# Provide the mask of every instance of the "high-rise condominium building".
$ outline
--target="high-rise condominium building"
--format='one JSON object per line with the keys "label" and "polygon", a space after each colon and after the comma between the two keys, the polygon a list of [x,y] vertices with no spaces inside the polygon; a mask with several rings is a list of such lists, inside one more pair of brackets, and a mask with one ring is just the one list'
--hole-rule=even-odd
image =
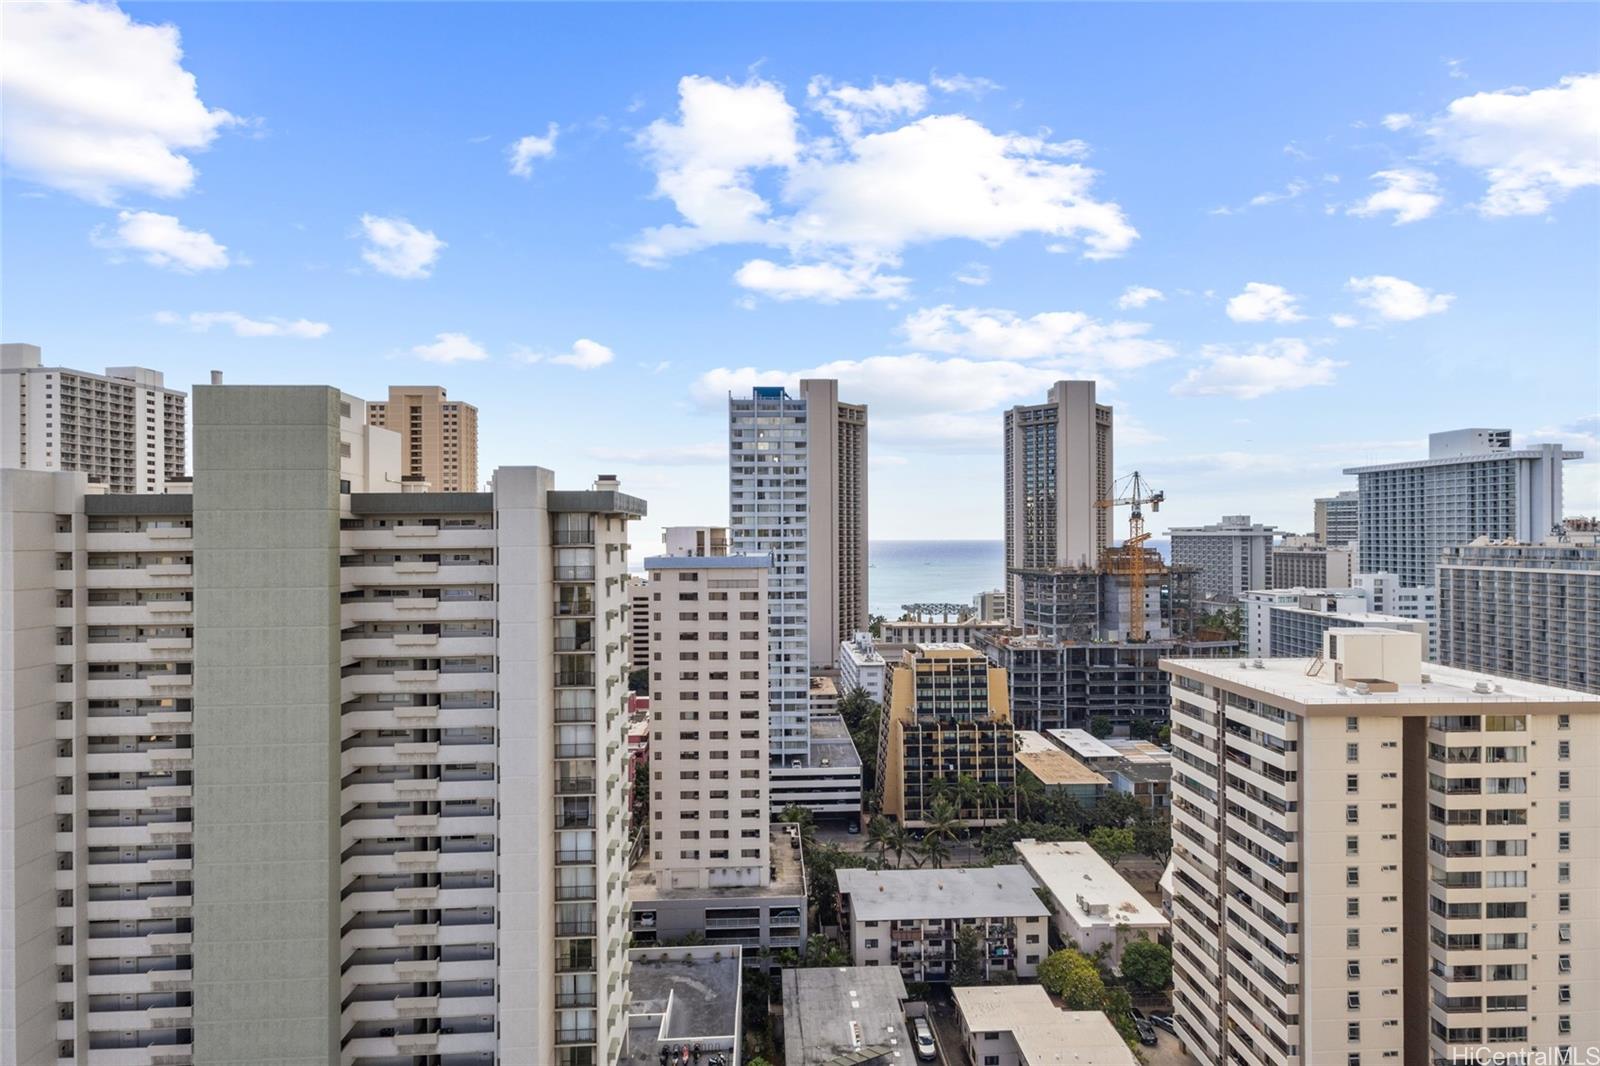
{"label": "high-rise condominium building", "polygon": [[628,582],[630,609],[630,670],[648,669],[650,662],[650,591],[648,579],[630,575]]}
{"label": "high-rise condominium building", "polygon": [[1249,591],[1241,597],[1244,654],[1254,657],[1313,657],[1322,650],[1324,633],[1334,629],[1373,628],[1396,629],[1417,634],[1428,647],[1430,628],[1426,622],[1371,611],[1364,589],[1301,588]]}
{"label": "high-rise condominium building", "polygon": [[[995,825],[1015,815],[1015,772],[1014,739],[1004,670],[991,665],[981,652],[962,644],[929,644],[910,647],[889,672],[884,711],[881,717],[877,774],[882,811],[908,828],[925,828],[938,798],[945,798],[965,825]],[[969,793],[956,786],[965,779],[971,782]]]}
{"label": "high-rise condominium building", "polygon": [[1600,547],[1553,538],[1538,544],[1495,542],[1482,538],[1470,544],[1446,549],[1438,567],[1439,661],[1449,665],[1591,692],[1600,692]]}
{"label": "high-rise condominium building", "polygon": [[[770,749],[775,779],[789,771],[807,771],[813,749],[809,697],[811,664],[832,665],[841,641],[866,628],[866,409],[838,402],[836,381],[806,380],[795,397],[780,387],[757,387],[749,398],[729,397],[730,549],[733,553],[769,556],[768,609]],[[825,651],[818,649],[823,633],[831,644]]]}
{"label": "high-rise condominium building", "polygon": [[1006,621],[1008,615],[1007,594],[1003,587],[978,593],[973,600],[974,611],[977,619],[985,622]]}
{"label": "high-rise condominium building", "polygon": [[1562,462],[1584,456],[1555,443],[1513,450],[1509,429],[1464,429],[1430,434],[1428,459],[1344,469],[1359,479],[1359,568],[1365,572],[1393,572],[1406,586],[1433,586],[1437,562],[1445,548],[1468,543],[1479,536],[1536,543],[1558,529],[1562,520]]}
{"label": "high-rise condominium building", "polygon": [[1374,629],[1328,632],[1321,660],[1167,660],[1172,677],[1173,956],[1177,1034],[1202,1063],[1287,1066],[1584,1060],[1481,1057],[1600,1046],[1600,862],[1600,697],[1423,663],[1418,636]]}
{"label": "high-rise condominium building", "polygon": [[1041,569],[1096,566],[1113,539],[1111,509],[1096,506],[1097,500],[1110,498],[1114,480],[1112,407],[1095,402],[1095,381],[1061,381],[1052,386],[1045,403],[1013,407],[1004,414],[1004,471],[1006,564],[1008,571],[1009,608],[1015,616],[1023,599],[1020,579],[1009,573],[1014,569]]}
{"label": "high-rise condominium building", "polygon": [[477,491],[477,408],[471,404],[447,400],[446,389],[438,386],[390,386],[388,402],[372,402],[367,405],[370,424],[391,429],[401,436],[402,474],[409,479],[426,482],[433,491],[468,492]]}
{"label": "high-rise condominium building", "polygon": [[0,834],[7,950],[0,954],[0,1061],[22,1063],[429,1062],[534,1062],[576,1066],[616,1062],[623,1030],[627,807],[623,793],[627,526],[645,507],[604,478],[590,491],[558,491],[544,468],[501,468],[487,493],[402,493],[397,437],[366,425],[360,402],[328,388],[203,386],[196,389],[193,495],[87,495],[83,474],[1,471],[0,695],[0,811],[24,832]]}
{"label": "high-rise condominium building", "polygon": [[1385,572],[1357,573],[1353,580],[1353,587],[1364,595],[1368,611],[1426,623],[1427,636],[1424,653],[1430,661],[1437,660],[1438,644],[1438,623],[1437,590],[1432,586],[1407,586],[1394,574]]}
{"label": "high-rise condominium building", "polygon": [[1287,536],[1272,549],[1271,575],[1274,588],[1349,588],[1354,574],[1354,548],[1331,547],[1322,543],[1315,537]]}
{"label": "high-rise condominium building", "polygon": [[1195,588],[1196,595],[1203,600],[1223,604],[1235,602],[1244,591],[1273,587],[1273,542],[1276,531],[1274,527],[1252,522],[1249,515],[1225,515],[1220,522],[1200,527],[1182,527],[1169,530],[1172,563],[1199,567]]}
{"label": "high-rise condominium building", "polygon": [[1318,542],[1329,547],[1349,547],[1353,549],[1357,543],[1359,530],[1359,492],[1355,490],[1337,492],[1333,497],[1314,498],[1314,536]]}
{"label": "high-rise condominium building", "polygon": [[663,554],[670,556],[714,557],[727,555],[729,540],[727,527],[671,526],[662,529]]}
{"label": "high-rise condominium building", "polygon": [[164,387],[162,373],[139,367],[111,367],[102,375],[42,364],[41,348],[27,344],[0,344],[0,467],[47,471],[83,471],[90,482],[114,493],[158,493],[166,491],[168,482],[184,478],[186,393]]}

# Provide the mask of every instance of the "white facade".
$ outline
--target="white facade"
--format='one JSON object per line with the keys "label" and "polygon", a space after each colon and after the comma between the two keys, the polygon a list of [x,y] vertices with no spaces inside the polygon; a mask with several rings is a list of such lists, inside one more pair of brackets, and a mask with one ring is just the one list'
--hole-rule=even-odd
{"label": "white facade", "polygon": [[978,593],[974,598],[973,605],[978,620],[988,622],[1004,622],[1008,620],[1008,597],[1005,589],[994,589]]}
{"label": "white facade", "polygon": [[1194,592],[1201,599],[1216,602],[1235,602],[1247,590],[1273,587],[1272,563],[1275,528],[1250,521],[1250,515],[1223,516],[1220,523],[1199,527],[1176,528],[1169,530],[1172,564],[1199,566]]}
{"label": "white facade", "polygon": [[1106,950],[1105,964],[1120,974],[1122,955],[1128,944],[1138,939],[1154,942],[1168,931],[1169,920],[1086,842],[1040,842],[1032,839],[1019,841],[1013,846],[1018,860],[1053,898],[1052,924],[1062,939],[1076,943],[1079,950],[1091,955]]}
{"label": "white facade", "polygon": [[184,478],[186,393],[164,387],[162,373],[139,367],[111,367],[102,375],[42,364],[41,348],[26,344],[0,344],[0,467],[50,471],[83,471],[92,484],[103,485],[110,492],[155,493],[166,492],[169,481]]}
{"label": "white facade", "polygon": [[868,632],[857,632],[852,639],[841,644],[838,657],[839,689],[847,695],[859,687],[872,701],[882,704],[885,696],[889,666],[883,656],[876,649],[874,640]]}
{"label": "white facade", "polygon": [[1600,832],[1600,697],[1424,664],[1418,636],[1378,629],[1327,633],[1324,660],[1266,659],[1261,667],[1192,659],[1163,662],[1172,676],[1174,1001],[1180,1039],[1201,1062],[1290,1065],[1357,1062],[1441,1063],[1486,1060],[1473,1055],[1600,1045],[1600,869],[1595,853]]}
{"label": "white facade", "polygon": [[650,635],[650,620],[651,616],[649,579],[630,574],[628,581],[630,612],[630,666],[632,670],[649,669],[651,656]]}
{"label": "white facade", "polygon": [[[0,471],[0,823],[0,921],[8,924],[0,957],[0,1062],[122,1065],[263,1059],[378,1064],[425,1054],[453,1062],[534,1061],[577,1066],[614,1061],[621,1045],[627,832],[623,779],[626,523],[644,507],[606,483],[589,492],[560,492],[540,468],[500,469],[493,494],[367,492],[373,457],[393,456],[393,433],[364,427],[351,399],[328,389],[203,387],[197,391],[194,495],[88,495],[82,473]],[[311,538],[286,551],[285,536]]]}
{"label": "white facade", "polygon": [[1438,558],[1447,547],[1468,543],[1480,536],[1529,542],[1539,541],[1558,529],[1563,519],[1563,461],[1582,458],[1584,454],[1553,443],[1513,450],[1510,430],[1470,429],[1431,434],[1428,459],[1346,469],[1343,473],[1359,477],[1359,564],[1362,571],[1395,573],[1403,585],[1432,587]]}
{"label": "white facade", "polygon": [[1014,406],[1003,415],[1004,451],[1005,562],[1008,569],[1009,610],[1020,615],[1022,599],[1020,581],[1009,570],[1098,565],[1102,553],[1114,540],[1111,509],[1097,506],[1097,500],[1109,499],[1114,481],[1113,408],[1096,402],[1094,381],[1057,381],[1043,404]]}
{"label": "white facade", "polygon": [[951,621],[917,620],[885,621],[880,626],[882,637],[880,643],[906,646],[922,644],[965,644],[977,647],[986,635],[997,635],[1007,628],[1005,623],[981,621],[974,617]]}
{"label": "white facade", "polygon": [[1062,1011],[1039,985],[958,986],[951,990],[961,1025],[961,1034],[968,1062],[976,1066],[1134,1066],[1140,1062],[1103,1011]]}
{"label": "white facade", "polygon": [[1425,623],[1427,628],[1426,654],[1430,661],[1438,658],[1438,590],[1432,586],[1407,586],[1395,574],[1382,572],[1356,574],[1353,586],[1364,593],[1369,611]]}
{"label": "white facade", "polygon": [[1425,621],[1370,610],[1370,591],[1365,589],[1288,588],[1246,592],[1240,600],[1244,623],[1243,642],[1245,654],[1251,657],[1299,657],[1314,656],[1321,651],[1323,633],[1335,628],[1393,628],[1417,633],[1429,647],[1431,628]]}
{"label": "white facade", "polygon": [[651,867],[657,885],[666,890],[761,886],[769,881],[766,636],[768,559],[764,556],[662,556],[644,560],[650,580],[652,726],[651,749]]}

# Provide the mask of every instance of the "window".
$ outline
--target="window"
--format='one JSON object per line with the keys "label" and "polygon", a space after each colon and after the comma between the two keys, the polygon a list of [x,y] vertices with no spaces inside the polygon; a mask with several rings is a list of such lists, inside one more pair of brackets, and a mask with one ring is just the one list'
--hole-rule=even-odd
{"label": "window", "polygon": [[1361,975],[1360,960],[1351,960],[1347,962],[1347,978],[1358,980]]}
{"label": "window", "polygon": [[1347,1009],[1352,1010],[1359,1010],[1361,1006],[1361,995],[1359,991],[1351,991],[1347,993]]}
{"label": "window", "polygon": [[1360,930],[1357,928],[1349,928],[1347,931],[1347,949],[1352,950],[1358,950],[1360,946]]}
{"label": "window", "polygon": [[1570,801],[1560,801],[1558,804],[1558,820],[1563,821],[1569,821],[1571,817],[1571,805]]}
{"label": "window", "polygon": [[1558,851],[1564,853],[1571,851],[1571,835],[1570,831],[1562,831],[1558,833]]}
{"label": "window", "polygon": [[1355,918],[1359,917],[1360,910],[1359,899],[1353,897],[1346,900],[1346,914],[1348,918]]}
{"label": "window", "polygon": [[1361,1037],[1360,1022],[1351,1022],[1347,1024],[1347,1040],[1358,1043]]}
{"label": "window", "polygon": [[1360,775],[1354,774],[1346,774],[1346,790],[1347,794],[1353,794],[1358,792],[1359,788],[1358,780]]}
{"label": "window", "polygon": [[1347,732],[1358,732],[1359,728],[1359,718],[1355,716],[1347,716],[1346,721],[1346,728]]}
{"label": "window", "polygon": [[1570,759],[1571,755],[1570,741],[1566,740],[1559,740],[1557,748],[1557,758],[1561,760],[1566,760]]}
{"label": "window", "polygon": [[999,1066],[1000,1062],[1000,1056],[996,1055],[986,1055],[983,1060],[984,1062],[984,1066]]}
{"label": "window", "polygon": [[1347,743],[1346,748],[1346,761],[1349,763],[1355,763],[1359,761],[1359,745],[1355,743]]}
{"label": "window", "polygon": [[1571,912],[1571,894],[1566,892],[1558,893],[1558,913],[1566,914]]}
{"label": "window", "polygon": [[1571,775],[1570,771],[1563,770],[1558,772],[1558,791],[1568,791],[1571,787]]}
{"label": "window", "polygon": [[1346,813],[1345,820],[1347,825],[1354,825],[1359,823],[1359,809],[1357,805],[1346,805]]}
{"label": "window", "polygon": [[1356,856],[1359,852],[1359,837],[1355,836],[1346,836],[1346,852],[1347,856]]}
{"label": "window", "polygon": [[1346,874],[1346,883],[1347,887],[1358,887],[1360,883],[1359,867],[1347,867]]}
{"label": "window", "polygon": [[864,940],[864,947],[868,949],[876,949],[879,945],[879,940],[876,938],[869,938]]}

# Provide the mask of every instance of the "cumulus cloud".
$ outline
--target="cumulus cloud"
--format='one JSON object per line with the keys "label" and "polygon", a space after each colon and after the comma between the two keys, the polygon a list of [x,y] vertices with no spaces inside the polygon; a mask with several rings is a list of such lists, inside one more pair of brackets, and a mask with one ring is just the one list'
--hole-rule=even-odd
{"label": "cumulus cloud", "polygon": [[[1030,233],[1072,242],[1090,259],[1123,253],[1138,236],[1117,204],[1093,196],[1095,172],[1078,161],[1084,145],[992,130],[961,114],[920,114],[927,102],[925,87],[903,82],[861,88],[814,79],[807,100],[830,124],[829,133],[811,133],[778,84],[756,78],[738,85],[690,75],[679,82],[679,113],[650,123],[637,140],[656,176],[656,195],[673,203],[679,221],[646,229],[626,249],[642,265],[659,265],[676,256],[723,244],[753,244],[786,250],[795,265],[851,263],[893,268],[907,246],[957,238],[993,244]],[[892,286],[877,297],[891,298]]]}
{"label": "cumulus cloud", "polygon": [[1357,302],[1374,311],[1384,319],[1392,321],[1407,321],[1446,311],[1455,298],[1453,294],[1432,292],[1411,282],[1392,276],[1375,275],[1363,277],[1351,277],[1346,287],[1357,296]]}
{"label": "cumulus cloud", "polygon": [[1250,400],[1280,392],[1332,384],[1339,363],[1327,357],[1314,357],[1305,341],[1291,338],[1280,338],[1241,350],[1223,345],[1208,345],[1200,350],[1204,365],[1192,369],[1170,390],[1178,395],[1221,396]]}
{"label": "cumulus cloud", "polygon": [[183,326],[195,332],[208,332],[214,326],[223,326],[231,329],[235,336],[246,338],[281,337],[304,339],[318,339],[332,330],[330,324],[303,319],[287,319],[275,317],[253,319],[237,311],[191,312],[186,315],[167,311],[155,313],[154,319],[161,324]]}
{"label": "cumulus cloud", "polygon": [[951,94],[966,93],[980,98],[988,93],[1004,87],[988,78],[977,76],[969,76],[959,73],[948,76],[940,76],[936,72],[930,75],[929,84],[936,90],[942,93]]}
{"label": "cumulus cloud", "polygon": [[745,262],[734,274],[735,283],[744,288],[779,300],[810,299],[826,302],[860,299],[899,299],[908,295],[910,278],[881,273],[876,264],[852,262],[835,263],[827,262],[782,265],[763,258]]}
{"label": "cumulus cloud", "polygon": [[1025,318],[1010,310],[965,308],[943,305],[916,311],[907,317],[900,328],[910,345],[937,352],[974,358],[1014,361],[1049,359],[1068,362],[1079,368],[1130,369],[1173,357],[1177,353],[1168,343],[1146,337],[1148,324],[1119,321],[1104,323],[1080,312],[1045,312]]}
{"label": "cumulus cloud", "polygon": [[1413,116],[1403,113],[1391,113],[1383,116],[1381,123],[1385,128],[1391,131],[1399,131],[1412,127],[1415,123]]}
{"label": "cumulus cloud", "polygon": [[1382,185],[1379,189],[1347,209],[1349,214],[1362,217],[1370,217],[1389,212],[1393,214],[1393,225],[1401,225],[1425,219],[1434,213],[1444,200],[1437,192],[1438,184],[1435,175],[1427,171],[1414,168],[1399,168],[1376,172],[1371,178]]}
{"label": "cumulus cloud", "polygon": [[593,370],[614,361],[615,353],[609,348],[588,338],[582,338],[575,341],[570,351],[549,357],[549,362],[559,365],[569,366],[582,370]]}
{"label": "cumulus cloud", "polygon": [[1359,324],[1359,319],[1352,315],[1341,313],[1334,313],[1329,316],[1329,322],[1334,326],[1341,329],[1352,328]]}
{"label": "cumulus cloud", "polygon": [[525,136],[512,143],[507,150],[512,175],[527,178],[531,176],[534,161],[551,157],[555,154],[559,127],[557,123],[549,122],[545,136],[531,135]]}
{"label": "cumulus cloud", "polygon": [[1141,308],[1154,301],[1165,301],[1164,293],[1157,289],[1144,286],[1130,286],[1118,297],[1117,306],[1121,309],[1132,309]]}
{"label": "cumulus cloud", "polygon": [[1285,323],[1299,321],[1305,317],[1298,309],[1298,296],[1290,293],[1281,286],[1257,282],[1248,282],[1242,292],[1229,299],[1225,309],[1228,317],[1234,321],[1243,323],[1270,322]]}
{"label": "cumulus cloud", "polygon": [[1456,99],[1426,131],[1437,149],[1452,160],[1481,172],[1489,184],[1478,210],[1489,216],[1538,215],[1575,189],[1600,184],[1600,72],[1563,77],[1555,86],[1529,91],[1521,88],[1479,93]]}
{"label": "cumulus cloud", "polygon": [[420,229],[405,219],[364,214],[360,221],[366,245],[361,252],[363,260],[380,273],[403,279],[417,279],[429,277],[441,251],[447,244],[432,232]]}
{"label": "cumulus cloud", "polygon": [[171,198],[190,190],[198,172],[186,154],[206,149],[223,127],[237,121],[228,111],[206,107],[199,97],[194,76],[184,69],[177,27],[139,23],[113,5],[81,3],[8,4],[2,25],[5,62],[0,65],[0,93],[5,97],[5,121],[0,126],[5,162],[13,171],[29,179],[97,203],[111,204],[126,190]]}
{"label": "cumulus cloud", "polygon": [[458,362],[477,362],[486,360],[489,356],[486,350],[464,333],[452,332],[437,333],[433,343],[414,346],[410,353],[427,362],[450,364]]}
{"label": "cumulus cloud", "polygon": [[185,273],[224,269],[230,264],[227,248],[203,231],[184,228],[177,217],[148,211],[119,211],[115,228],[109,232],[98,226],[91,236],[92,243],[115,253],[130,252],[139,254],[150,265]]}

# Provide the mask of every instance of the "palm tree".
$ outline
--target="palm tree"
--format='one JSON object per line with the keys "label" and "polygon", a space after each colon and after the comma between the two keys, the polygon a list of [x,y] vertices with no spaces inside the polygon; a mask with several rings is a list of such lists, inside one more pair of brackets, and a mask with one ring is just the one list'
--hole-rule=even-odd
{"label": "palm tree", "polygon": [[867,834],[870,845],[877,849],[880,868],[884,864],[888,850],[892,847],[892,822],[887,817],[878,816],[873,818],[869,824]]}
{"label": "palm tree", "polygon": [[798,827],[802,849],[808,849],[815,845],[815,822],[812,814],[808,809],[795,805],[791,805],[784,810],[779,817],[781,821]]}
{"label": "palm tree", "polygon": [[[957,778],[955,791],[957,799],[958,815],[964,820],[972,820],[976,815],[976,811],[982,795],[981,786],[977,780],[970,776],[963,774]],[[970,823],[968,827],[970,833]]]}
{"label": "palm tree", "polygon": [[962,823],[956,810],[949,801],[941,798],[935,802],[926,819],[925,837],[938,837],[947,843],[953,843],[959,832]]}
{"label": "palm tree", "polygon": [[1017,783],[1017,793],[1019,801],[1019,814],[1023,821],[1034,821],[1035,803],[1042,797],[1043,787],[1039,780],[1028,773],[1021,773]]}
{"label": "palm tree", "polygon": [[1002,822],[1002,807],[1007,799],[1007,792],[996,781],[986,781],[981,786],[982,794],[986,805],[993,813],[995,822]]}
{"label": "palm tree", "polygon": [[940,869],[944,861],[950,857],[950,849],[942,835],[937,835],[930,830],[924,836],[916,849],[920,857],[919,866],[924,862],[930,864],[935,869]]}
{"label": "palm tree", "polygon": [[899,821],[891,822],[888,834],[888,849],[894,852],[896,856],[896,869],[901,868],[905,852],[911,847],[912,841],[904,827]]}

